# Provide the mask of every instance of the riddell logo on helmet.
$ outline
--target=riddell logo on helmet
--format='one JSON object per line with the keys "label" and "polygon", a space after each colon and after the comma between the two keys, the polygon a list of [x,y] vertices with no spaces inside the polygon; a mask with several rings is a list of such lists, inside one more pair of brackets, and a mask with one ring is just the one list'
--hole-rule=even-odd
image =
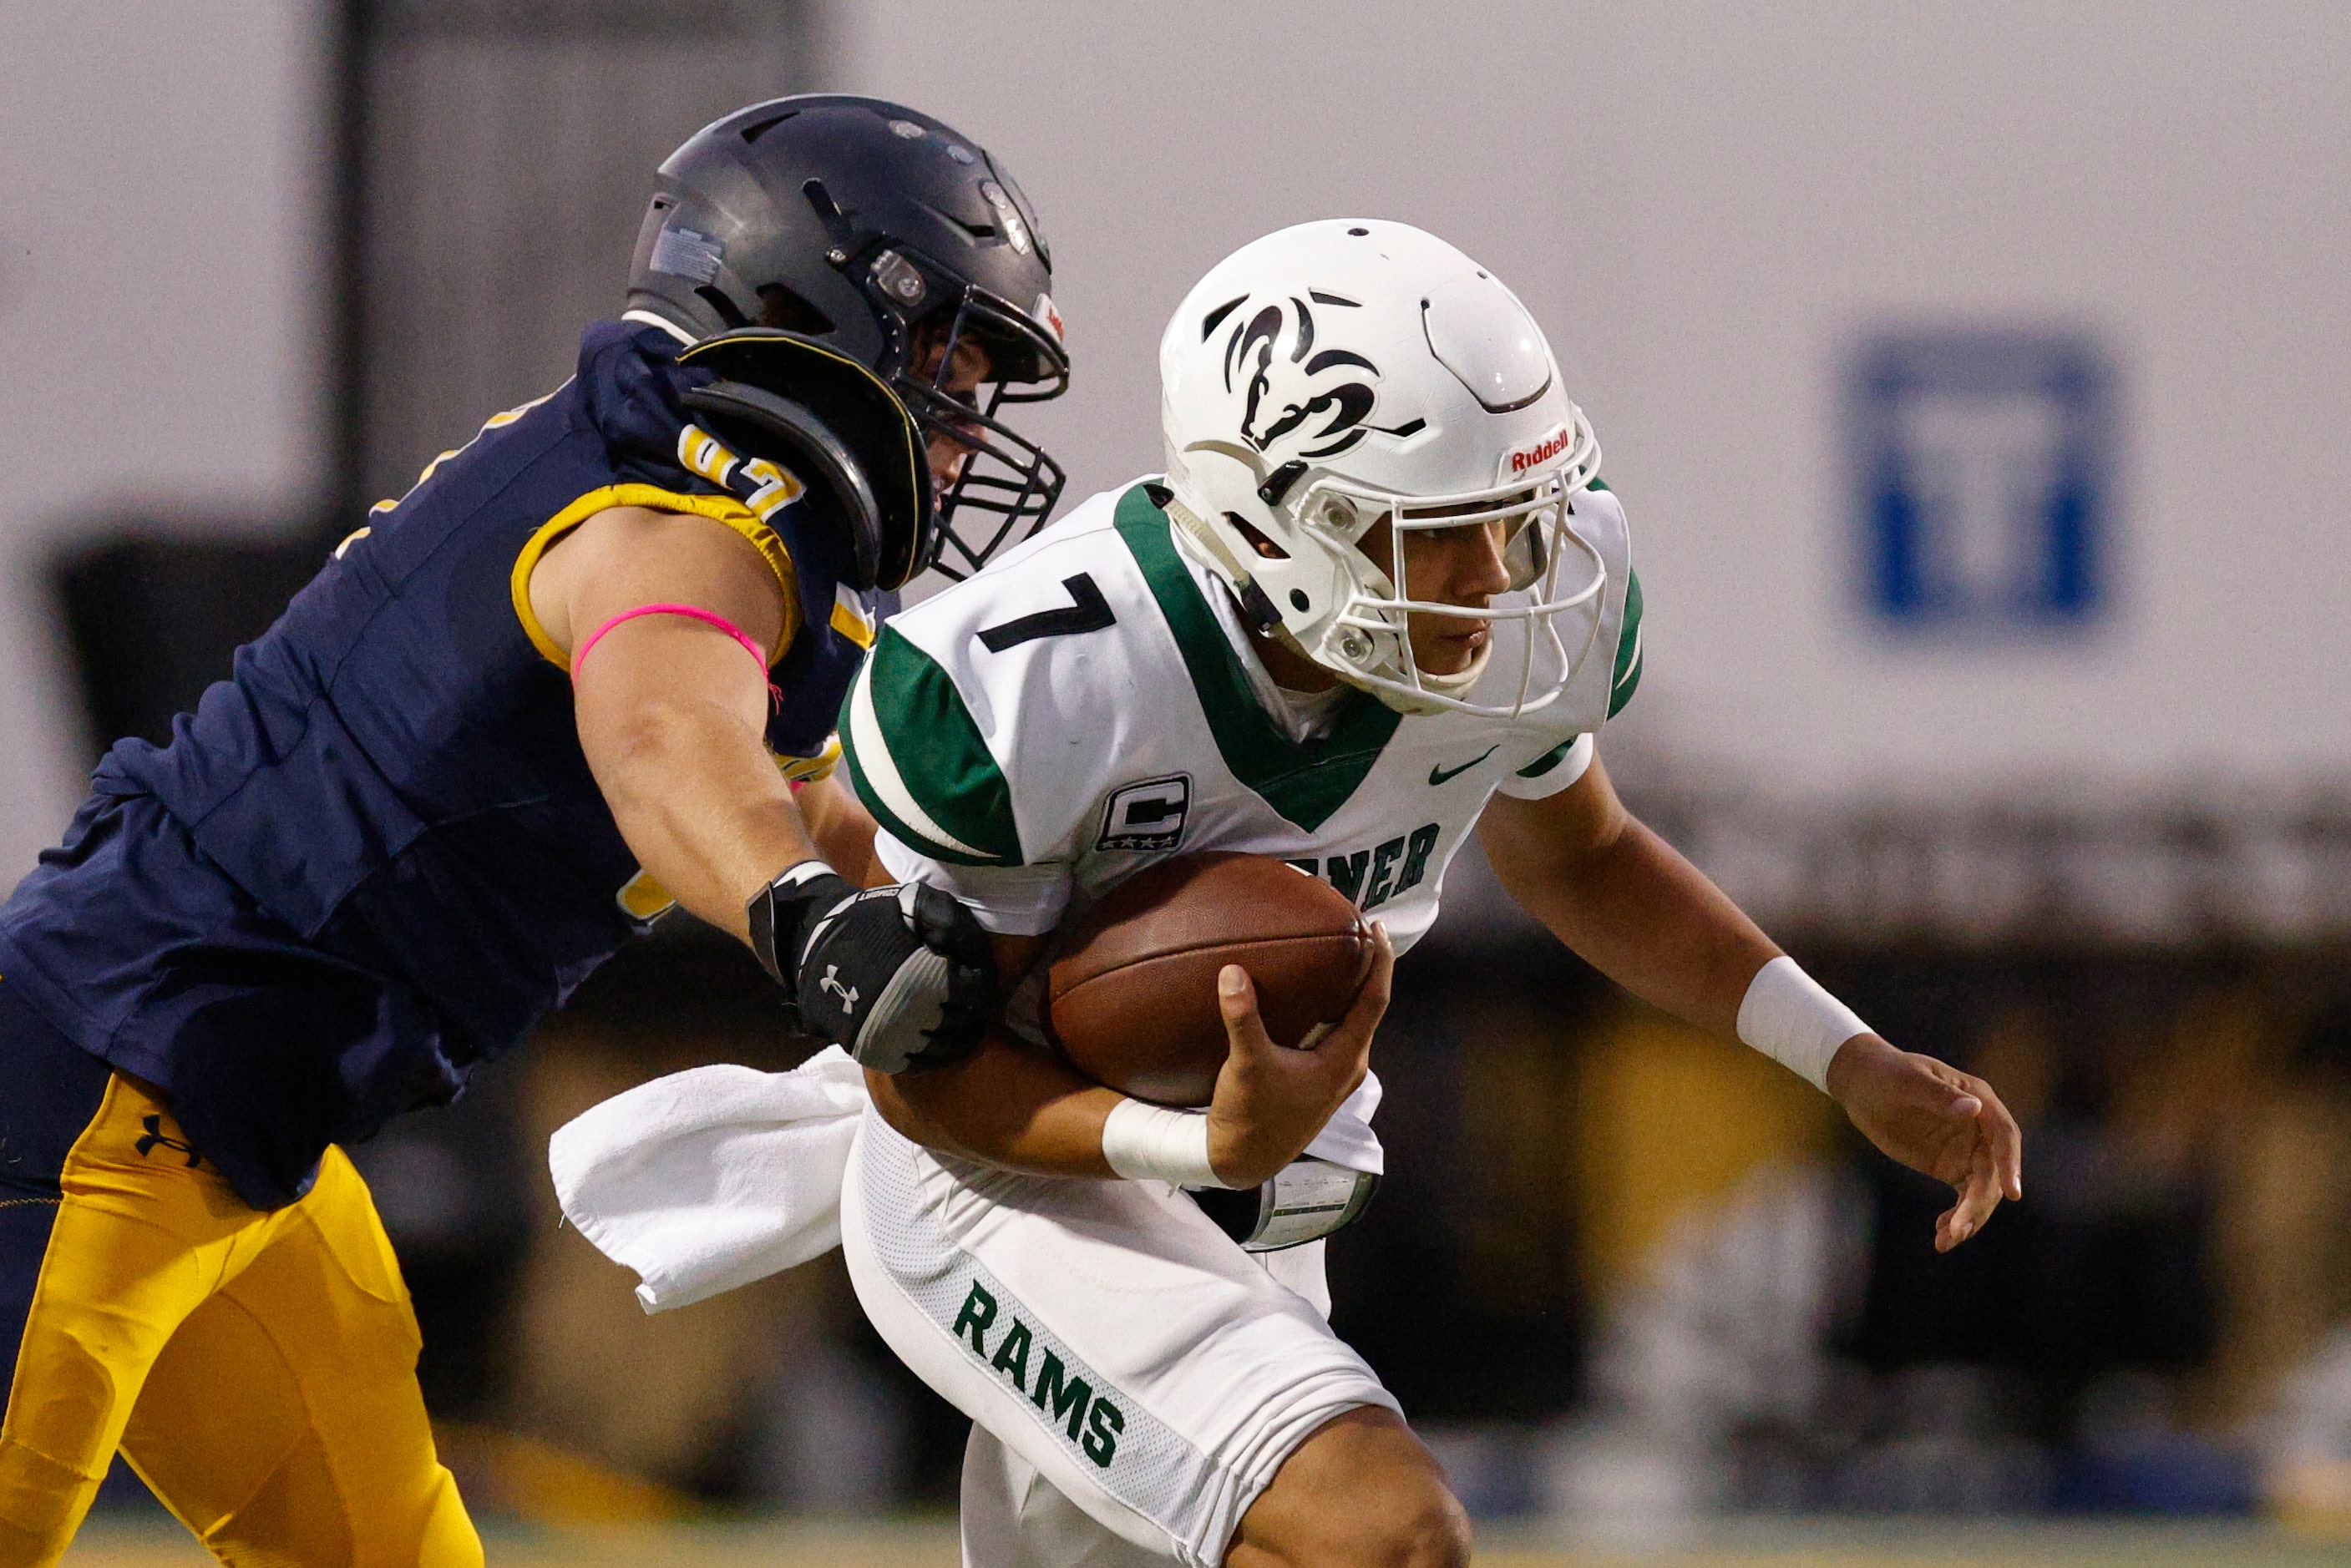
{"label": "riddell logo on helmet", "polygon": [[1562,423],[1535,444],[1510,452],[1507,459],[1508,471],[1513,475],[1520,474],[1562,455],[1569,448],[1573,433],[1569,426]]}

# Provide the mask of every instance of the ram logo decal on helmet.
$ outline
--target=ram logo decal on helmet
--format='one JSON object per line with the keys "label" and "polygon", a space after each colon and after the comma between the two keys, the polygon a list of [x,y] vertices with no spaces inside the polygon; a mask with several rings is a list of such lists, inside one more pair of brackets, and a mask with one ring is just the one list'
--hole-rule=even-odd
{"label": "ram logo decal on helmet", "polygon": [[[1238,431],[1244,441],[1260,455],[1290,438],[1296,458],[1312,460],[1345,452],[1381,427],[1366,422],[1377,403],[1380,368],[1362,354],[1342,348],[1315,348],[1317,325],[1310,304],[1295,296],[1236,316],[1248,299],[1237,300],[1213,313],[1205,328],[1210,334],[1224,317],[1235,316],[1223,355],[1225,389],[1246,398]],[[1409,434],[1422,424],[1416,420],[1386,434]],[[1324,303],[1345,306],[1353,302],[1323,296]]]}

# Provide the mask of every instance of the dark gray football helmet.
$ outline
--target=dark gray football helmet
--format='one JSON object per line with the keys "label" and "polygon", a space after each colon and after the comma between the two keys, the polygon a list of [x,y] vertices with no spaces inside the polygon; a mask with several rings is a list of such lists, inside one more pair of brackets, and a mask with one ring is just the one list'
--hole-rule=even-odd
{"label": "dark gray football helmet", "polygon": [[[699,340],[680,359],[717,369],[723,380],[687,400],[716,423],[756,431],[829,475],[846,461],[871,503],[857,549],[862,587],[896,587],[930,566],[959,577],[1044,523],[1065,481],[1050,455],[1002,422],[1006,405],[1055,398],[1068,386],[1069,364],[1051,291],[1050,255],[1031,204],[1007,170],[976,143],[933,118],[883,99],[809,94],[752,105],[707,126],[664,161],[632,264],[629,307],[658,315]],[[922,452],[936,437],[967,450],[956,479],[937,494]],[[987,366],[976,391],[951,389],[950,375],[971,365],[976,346]]]}

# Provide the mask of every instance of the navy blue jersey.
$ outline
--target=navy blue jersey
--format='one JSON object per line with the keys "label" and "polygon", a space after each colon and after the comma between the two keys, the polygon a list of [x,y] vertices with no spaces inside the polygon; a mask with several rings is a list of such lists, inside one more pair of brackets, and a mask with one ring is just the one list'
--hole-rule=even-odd
{"label": "navy blue jersey", "polygon": [[528,576],[548,545],[599,510],[630,504],[710,516],[758,546],[796,607],[770,675],[779,691],[768,737],[779,757],[819,753],[872,632],[873,605],[843,587],[851,546],[827,500],[768,464],[740,460],[690,424],[678,395],[712,373],[674,363],[675,341],[658,328],[608,322],[588,329],[575,377],[544,400],[495,417],[470,444],[436,461],[405,498],[383,504],[174,730],[168,746],[125,740],[105,757],[70,833],[0,909],[0,974],[82,1049],[169,1092],[187,1134],[256,1207],[296,1197],[327,1143],[360,1139],[402,1108],[454,1098],[472,1064],[512,1045],[636,929],[615,899],[637,867],[592,779],[577,736],[564,659],[529,614]]}

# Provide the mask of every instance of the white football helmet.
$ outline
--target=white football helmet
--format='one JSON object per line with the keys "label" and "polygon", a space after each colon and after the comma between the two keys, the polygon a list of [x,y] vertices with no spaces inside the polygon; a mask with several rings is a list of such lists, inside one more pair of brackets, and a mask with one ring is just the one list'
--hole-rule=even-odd
{"label": "white football helmet", "polygon": [[[1259,629],[1401,711],[1516,716],[1556,701],[1595,641],[1608,572],[1599,551],[1575,529],[1572,500],[1595,476],[1601,454],[1588,421],[1564,392],[1552,351],[1531,314],[1509,289],[1454,246],[1405,223],[1334,219],[1290,227],[1249,244],[1210,270],[1177,309],[1161,342],[1163,418],[1171,517],[1195,540]],[[1497,520],[1508,520],[1510,590],[1482,609],[1415,598],[1401,535]],[[1412,613],[1520,624],[1510,642],[1517,664],[1470,701],[1501,638],[1489,636],[1468,671],[1443,677],[1417,668],[1405,629]],[[1395,580],[1358,546],[1374,526],[1393,518]],[[1567,616],[1573,649],[1558,628]]]}

